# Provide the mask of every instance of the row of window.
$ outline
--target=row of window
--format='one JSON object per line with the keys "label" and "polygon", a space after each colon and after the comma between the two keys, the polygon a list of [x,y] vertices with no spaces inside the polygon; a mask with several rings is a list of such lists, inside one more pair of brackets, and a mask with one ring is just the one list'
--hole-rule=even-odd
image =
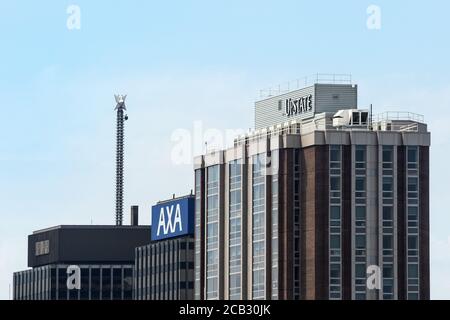
{"label": "row of window", "polygon": [[121,300],[127,300],[132,299],[133,273],[133,266],[102,267],[92,266],[80,266],[80,289],[67,289],[67,266],[47,266],[17,273],[14,276],[14,299],[19,300]]}

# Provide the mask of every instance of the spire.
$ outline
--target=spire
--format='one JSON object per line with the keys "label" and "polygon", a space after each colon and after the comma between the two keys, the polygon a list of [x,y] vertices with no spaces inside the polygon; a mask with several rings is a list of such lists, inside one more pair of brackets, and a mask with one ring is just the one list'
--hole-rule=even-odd
{"label": "spire", "polygon": [[118,226],[122,225],[123,221],[123,181],[124,159],[124,121],[128,119],[128,115],[124,115],[124,110],[126,110],[125,101],[127,95],[115,95],[115,99],[117,104],[115,110],[117,110],[117,132],[116,155],[116,225]]}

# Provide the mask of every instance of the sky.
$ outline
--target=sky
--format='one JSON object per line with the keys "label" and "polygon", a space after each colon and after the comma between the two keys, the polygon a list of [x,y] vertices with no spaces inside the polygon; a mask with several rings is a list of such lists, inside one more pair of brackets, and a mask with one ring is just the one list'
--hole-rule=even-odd
{"label": "sky", "polygon": [[358,102],[361,109],[373,104],[375,113],[389,110],[413,112],[423,114],[432,134],[430,175],[431,225],[431,298],[450,299],[450,217],[447,207],[448,179],[447,160],[450,156],[450,62],[449,22],[450,3],[446,1],[390,1],[386,0],[298,1],[231,0],[223,1],[84,1],[10,1],[0,0],[0,89],[2,122],[0,134],[0,299],[9,299],[13,272],[27,268],[27,235],[34,230],[61,224],[114,224],[115,186],[115,132],[114,93],[126,94],[129,119],[126,123],[125,160],[125,222],[129,222],[130,205],[140,205],[140,223],[150,224],[150,208],[156,201],[189,193],[193,186],[193,167],[191,161],[174,161],[174,149],[177,144],[177,132],[192,133],[192,138],[184,153],[185,160],[201,152],[209,131],[246,130],[253,126],[253,106],[259,90],[316,73],[352,74],[352,81],[358,85]]}

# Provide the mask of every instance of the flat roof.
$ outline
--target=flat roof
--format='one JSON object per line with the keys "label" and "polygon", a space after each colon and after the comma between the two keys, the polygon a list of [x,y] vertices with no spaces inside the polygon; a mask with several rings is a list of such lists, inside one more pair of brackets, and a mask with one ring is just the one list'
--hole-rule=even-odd
{"label": "flat roof", "polygon": [[139,226],[125,225],[120,226],[112,225],[59,225],[51,227],[50,227],[33,231],[33,234],[37,234],[54,230],[61,229],[79,229],[77,230],[84,229],[82,230],[91,229],[103,229],[101,230],[110,229],[117,229],[115,230],[122,229],[147,229],[151,226],[149,225],[137,225]]}
{"label": "flat roof", "polygon": [[165,200],[161,200],[157,202],[157,205],[160,204],[166,203],[179,200],[189,198],[193,198],[196,196],[193,194],[189,194],[187,195],[176,197],[169,199]]}

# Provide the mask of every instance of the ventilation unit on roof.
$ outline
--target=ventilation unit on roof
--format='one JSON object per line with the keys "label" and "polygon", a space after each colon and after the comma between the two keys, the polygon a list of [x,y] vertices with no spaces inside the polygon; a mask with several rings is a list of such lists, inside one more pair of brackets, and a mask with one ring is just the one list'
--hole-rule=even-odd
{"label": "ventilation unit on roof", "polygon": [[367,128],[369,124],[369,111],[365,110],[351,109],[347,109],[345,110],[340,110],[332,117],[333,123],[333,127],[354,127]]}

